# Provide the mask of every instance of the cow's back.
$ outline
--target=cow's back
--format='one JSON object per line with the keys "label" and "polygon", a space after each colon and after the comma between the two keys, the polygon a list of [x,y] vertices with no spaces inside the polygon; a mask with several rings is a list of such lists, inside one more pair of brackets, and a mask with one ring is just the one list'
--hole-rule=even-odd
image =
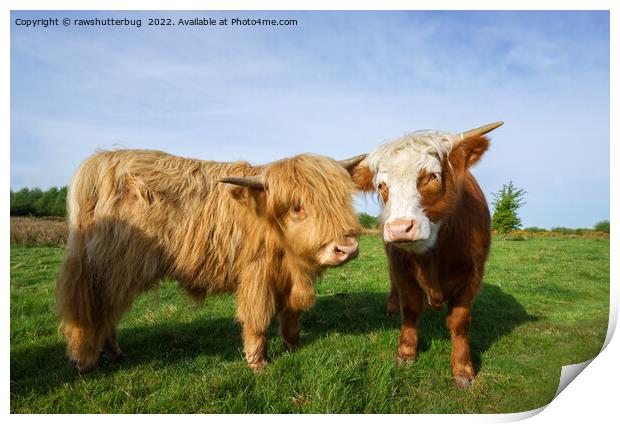
{"label": "cow's back", "polygon": [[235,270],[230,258],[242,240],[243,220],[248,218],[244,208],[240,208],[231,196],[225,193],[226,187],[217,181],[224,176],[242,176],[254,171],[247,163],[222,163],[189,159],[151,150],[118,150],[98,152],[86,160],[77,171],[69,189],[68,202],[70,231],[85,231],[92,254],[92,260],[110,263],[114,257],[136,256],[134,261],[123,262],[139,264],[155,277],[169,276],[177,279],[186,286],[196,286],[196,290],[204,290],[208,284],[213,291],[232,290]]}

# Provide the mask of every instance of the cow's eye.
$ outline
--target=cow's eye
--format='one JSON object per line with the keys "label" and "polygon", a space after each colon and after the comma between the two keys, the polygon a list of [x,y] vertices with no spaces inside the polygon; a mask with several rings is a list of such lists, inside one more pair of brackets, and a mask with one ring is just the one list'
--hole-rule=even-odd
{"label": "cow's eye", "polygon": [[305,218],[305,211],[303,207],[299,205],[293,205],[290,210],[290,214],[294,219],[299,220]]}
{"label": "cow's eye", "polygon": [[377,187],[382,200],[384,204],[387,203],[389,196],[389,190],[387,186],[384,182],[380,182]]}
{"label": "cow's eye", "polygon": [[439,173],[438,173],[434,172],[436,173],[431,173],[429,177],[430,179],[431,180],[439,180]]}

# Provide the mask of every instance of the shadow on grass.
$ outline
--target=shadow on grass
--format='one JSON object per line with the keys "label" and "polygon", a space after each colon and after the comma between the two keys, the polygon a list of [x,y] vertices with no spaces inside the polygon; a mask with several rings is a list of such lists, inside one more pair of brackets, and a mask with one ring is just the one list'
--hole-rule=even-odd
{"label": "shadow on grass", "polygon": [[243,361],[240,325],[231,318],[206,319],[202,318],[187,322],[166,322],[128,328],[119,327],[119,344],[128,357],[118,361],[111,361],[102,355],[98,362],[99,370],[81,377],[65,357],[65,343],[56,343],[16,349],[11,352],[11,394],[45,393],[55,387],[81,379],[97,379],[102,378],[121,369],[130,369],[141,364],[147,364],[154,369],[168,367],[201,356],[209,356],[216,360],[223,361]]}
{"label": "shadow on grass", "polygon": [[[103,358],[100,362],[100,371],[81,378],[64,357],[64,344],[56,343],[17,349],[11,352],[11,395],[43,394],[56,387],[84,378],[104,379],[110,374],[122,369],[130,369],[141,364],[148,364],[154,369],[172,366],[198,357],[209,356],[211,360],[226,362],[242,361],[241,327],[231,318],[206,319],[202,318],[189,322],[168,322],[129,328],[120,328],[119,337],[120,346],[128,356],[124,361],[113,363]],[[314,308],[302,317],[302,345],[310,345],[316,340],[334,333],[349,335],[363,334],[378,330],[391,330],[397,333],[401,318],[385,316],[386,292],[354,292],[319,297]],[[474,307],[471,334],[472,355],[476,369],[481,367],[481,355],[495,342],[521,324],[535,320],[512,295],[493,285],[486,285],[477,299]],[[419,352],[428,350],[433,339],[450,339],[445,326],[445,312],[426,311],[421,320],[419,328]],[[278,330],[274,324],[270,331],[270,339],[274,339]]]}
{"label": "shadow on grass", "polygon": [[[392,317],[386,316],[387,293],[367,292],[363,293],[345,293],[319,298],[314,308],[302,317],[302,330],[305,336],[301,343],[310,343],[315,339],[326,335],[335,331],[342,334],[360,334],[382,329],[392,329],[399,330],[401,322],[400,317]],[[537,321],[538,317],[530,315],[514,296],[505,292],[496,285],[484,284],[481,292],[476,299],[472,312],[472,324],[470,330],[470,342],[475,371],[480,370],[482,354],[501,338],[509,334],[517,327],[524,323]],[[450,340],[450,335],[445,325],[447,312],[445,307],[440,311],[426,310],[422,316],[418,328],[418,352],[428,351],[433,340],[441,339]],[[394,357],[396,357],[396,336],[395,334]],[[445,360],[449,367],[450,361],[449,355]]]}

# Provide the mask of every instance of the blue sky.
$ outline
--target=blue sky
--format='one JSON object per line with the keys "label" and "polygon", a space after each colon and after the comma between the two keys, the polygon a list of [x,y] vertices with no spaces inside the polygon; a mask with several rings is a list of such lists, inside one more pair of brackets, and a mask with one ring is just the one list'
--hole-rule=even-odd
{"label": "blue sky", "polygon": [[[416,129],[439,129],[457,132],[501,119],[507,123],[493,133],[491,149],[473,170],[488,198],[509,180],[528,191],[521,216],[525,226],[592,226],[596,221],[609,218],[609,14],[605,12],[100,12],[11,12],[11,188],[66,186],[79,163],[95,150],[116,147],[151,148],[191,157],[227,161],[243,159],[258,164],[307,151],[338,158],[350,157]],[[299,20],[296,27],[147,27],[148,17],[192,18],[257,17]],[[142,27],[69,27],[27,28],[15,25],[15,18],[35,19],[44,17],[142,18]],[[376,215],[380,209],[372,196],[357,199],[357,208]]]}

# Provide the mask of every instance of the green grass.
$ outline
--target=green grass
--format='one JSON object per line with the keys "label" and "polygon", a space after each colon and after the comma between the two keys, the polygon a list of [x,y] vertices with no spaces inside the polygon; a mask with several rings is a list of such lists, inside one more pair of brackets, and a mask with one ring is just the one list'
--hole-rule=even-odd
{"label": "green grass", "polygon": [[418,361],[400,368],[394,361],[401,319],[384,315],[388,284],[384,253],[379,236],[363,236],[360,257],[341,268],[330,270],[317,285],[318,300],[314,308],[302,317],[301,350],[288,353],[274,323],[270,332],[269,367],[263,374],[252,375],[242,357],[239,325],[234,321],[234,296],[225,295],[209,298],[204,307],[193,307],[174,283],[165,281],[159,290],[142,296],[120,325],[120,343],[128,358],[119,364],[102,361],[100,371],[80,378],[65,358],[53,301],[53,287],[63,250],[57,248],[11,247],[11,411],[17,413],[92,412],[162,412],[177,413],[253,412],[276,413],[290,412],[357,413],[403,412],[407,413],[514,412],[537,408],[549,402],[557,389],[561,365],[580,362],[598,354],[607,330],[609,295],[609,240],[596,238],[538,238],[522,241],[494,240],[484,287],[474,306],[471,343],[478,378],[471,390],[458,390],[451,381],[449,335],[444,326],[445,312],[427,311],[421,322]]}

